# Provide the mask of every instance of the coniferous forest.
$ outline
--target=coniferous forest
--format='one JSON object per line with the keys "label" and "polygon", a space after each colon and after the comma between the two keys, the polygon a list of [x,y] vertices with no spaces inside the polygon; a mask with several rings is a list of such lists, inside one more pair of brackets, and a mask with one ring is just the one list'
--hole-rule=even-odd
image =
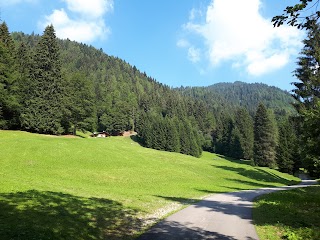
{"label": "coniferous forest", "polygon": [[[310,84],[315,88],[310,92],[306,93],[309,88],[304,86],[310,80],[304,80],[306,60],[303,55],[310,55],[310,46],[314,42],[306,40],[296,73],[301,82],[293,84],[297,87],[294,93],[294,99],[290,94],[279,89],[262,84],[232,83],[222,83],[206,87],[189,87],[173,88],[165,85],[121,59],[105,54],[102,49],[98,50],[91,46],[67,40],[56,39],[54,26],[48,26],[41,35],[29,35],[19,32],[11,33],[4,21],[0,26],[0,129],[19,129],[42,134],[76,134],[76,131],[105,131],[115,135],[125,131],[134,131],[138,133],[137,139],[146,147],[200,157],[203,150],[214,152],[235,158],[252,160],[256,165],[277,168],[284,172],[293,173],[301,167],[305,167],[314,175],[320,175],[319,144],[319,77]],[[319,33],[310,31],[309,39],[319,37]],[[314,71],[307,73],[313,76]]]}

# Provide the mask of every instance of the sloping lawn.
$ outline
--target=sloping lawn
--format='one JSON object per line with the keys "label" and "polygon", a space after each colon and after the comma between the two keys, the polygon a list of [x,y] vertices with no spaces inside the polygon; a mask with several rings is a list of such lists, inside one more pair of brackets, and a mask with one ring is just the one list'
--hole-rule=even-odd
{"label": "sloping lawn", "polygon": [[[228,160],[214,154],[204,152],[201,158],[143,148],[129,137],[114,137],[102,139],[92,138],[71,138],[41,135],[17,131],[0,131],[0,227],[1,239],[131,239],[148,224],[185,204],[195,201],[206,195],[215,193],[291,184],[298,180],[292,176],[265,168],[255,168],[241,161]],[[178,203],[173,199],[179,199]]]}
{"label": "sloping lawn", "polygon": [[320,239],[320,186],[313,186],[315,187],[300,188],[288,191],[281,191],[273,193],[260,197],[255,203],[255,207],[253,213],[253,217],[260,240],[264,240],[268,239],[273,240],[281,239],[298,240],[313,240]]}

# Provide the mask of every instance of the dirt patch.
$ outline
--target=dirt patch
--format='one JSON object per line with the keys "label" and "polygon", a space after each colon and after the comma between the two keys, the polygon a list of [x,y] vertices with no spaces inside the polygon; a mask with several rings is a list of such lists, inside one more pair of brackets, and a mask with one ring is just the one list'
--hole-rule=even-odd
{"label": "dirt patch", "polygon": [[137,132],[131,131],[124,131],[122,135],[123,136],[127,137],[137,135]]}

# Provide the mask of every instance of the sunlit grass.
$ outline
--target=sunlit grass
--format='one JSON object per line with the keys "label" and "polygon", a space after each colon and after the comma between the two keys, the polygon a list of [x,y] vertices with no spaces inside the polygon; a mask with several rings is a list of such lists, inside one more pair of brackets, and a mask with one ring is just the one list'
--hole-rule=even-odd
{"label": "sunlit grass", "polygon": [[266,195],[261,197],[256,201],[253,216],[256,227],[260,240],[268,239],[272,240],[289,239],[293,240],[297,239],[306,240],[311,240],[320,239],[320,186],[314,186],[316,187],[301,188],[288,191],[281,191]]}
{"label": "sunlit grass", "polygon": [[[43,195],[48,201],[56,202],[56,196],[61,197],[67,201],[74,199],[78,201],[91,202],[94,210],[96,203],[90,199],[98,199],[112,205],[121,206],[121,212],[130,212],[129,219],[137,219],[152,215],[162,208],[171,204],[173,198],[194,199],[199,199],[207,194],[263,187],[279,186],[293,183],[297,179],[289,175],[265,168],[259,168],[253,167],[241,161],[228,160],[211,153],[204,152],[200,159],[176,153],[171,153],[144,148],[128,137],[112,137],[103,139],[93,138],[70,138],[40,135],[17,131],[0,131],[0,200],[8,205],[17,207],[28,199],[32,192],[35,196],[31,201],[37,202]],[[113,237],[118,234],[122,238],[126,233],[120,234],[122,228],[128,221],[113,226],[105,219],[105,224],[98,225],[104,229],[91,239],[99,239],[99,234],[110,236],[108,232],[113,231]],[[29,211],[39,213],[39,209],[28,206]],[[70,224],[75,221],[79,215],[75,213],[74,217]],[[132,224],[139,225],[137,221],[129,220]],[[56,218],[64,216],[58,211]],[[116,226],[119,232],[111,229]],[[97,221],[97,217],[93,217],[92,221]],[[76,235],[72,235],[73,239],[77,239]],[[103,219],[110,218],[107,214]],[[69,212],[67,206],[64,211]],[[50,211],[50,207],[43,212]],[[0,219],[0,223],[7,220]],[[8,222],[6,224],[16,224]]]}

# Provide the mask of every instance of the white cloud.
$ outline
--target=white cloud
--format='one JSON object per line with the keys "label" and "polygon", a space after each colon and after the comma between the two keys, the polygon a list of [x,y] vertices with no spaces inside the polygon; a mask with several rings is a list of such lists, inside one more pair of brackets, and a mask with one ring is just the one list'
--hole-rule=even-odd
{"label": "white cloud", "polygon": [[107,0],[64,0],[67,4],[67,6],[69,10],[80,14],[88,18],[98,18],[102,16],[107,12],[113,10],[113,1]]}
{"label": "white cloud", "polygon": [[192,21],[198,18],[198,17],[202,17],[203,14],[201,10],[200,9],[192,8],[192,9],[189,14],[189,20]]}
{"label": "white cloud", "polygon": [[200,58],[201,54],[200,49],[197,49],[193,47],[190,47],[188,50],[188,58],[191,62],[196,63],[200,61],[202,59]]}
{"label": "white cloud", "polygon": [[205,23],[197,23],[191,21],[184,25],[184,29],[203,38],[208,58],[212,66],[216,66],[224,62],[231,62],[232,66],[245,67],[247,72],[252,75],[258,76],[275,70],[281,68],[288,63],[292,54],[296,54],[301,45],[301,32],[295,28],[284,26],[280,28],[274,28],[270,20],[265,18],[260,14],[261,0],[213,0],[207,8]]}
{"label": "white cloud", "polygon": [[269,57],[266,57],[262,55],[256,57],[250,61],[248,61],[247,70],[247,72],[251,75],[255,76],[259,76],[264,74],[268,72],[271,72],[277,69],[284,67],[288,62],[289,58],[289,54],[285,53],[278,53],[274,54]]}
{"label": "white cloud", "polygon": [[64,39],[69,38],[70,40],[74,40],[82,42],[91,42],[100,37],[107,35],[110,31],[105,25],[103,21],[98,19],[94,22],[82,20],[74,20],[70,19],[64,9],[59,10],[55,10],[51,15],[46,17],[46,25],[52,23],[54,26],[58,37]]}
{"label": "white cloud", "polygon": [[187,40],[183,39],[179,39],[177,43],[177,46],[181,48],[185,48],[190,46],[190,44]]}
{"label": "white cloud", "polygon": [[[68,38],[72,40],[89,43],[94,41],[97,39],[102,39],[108,36],[112,31],[106,26],[103,18],[106,13],[113,10],[113,0],[64,0],[67,5],[67,11],[63,8],[59,10],[54,10],[51,15],[45,17],[45,21],[40,24],[42,28],[50,24],[54,26],[58,37],[64,39]],[[72,17],[71,19],[70,14]]]}

